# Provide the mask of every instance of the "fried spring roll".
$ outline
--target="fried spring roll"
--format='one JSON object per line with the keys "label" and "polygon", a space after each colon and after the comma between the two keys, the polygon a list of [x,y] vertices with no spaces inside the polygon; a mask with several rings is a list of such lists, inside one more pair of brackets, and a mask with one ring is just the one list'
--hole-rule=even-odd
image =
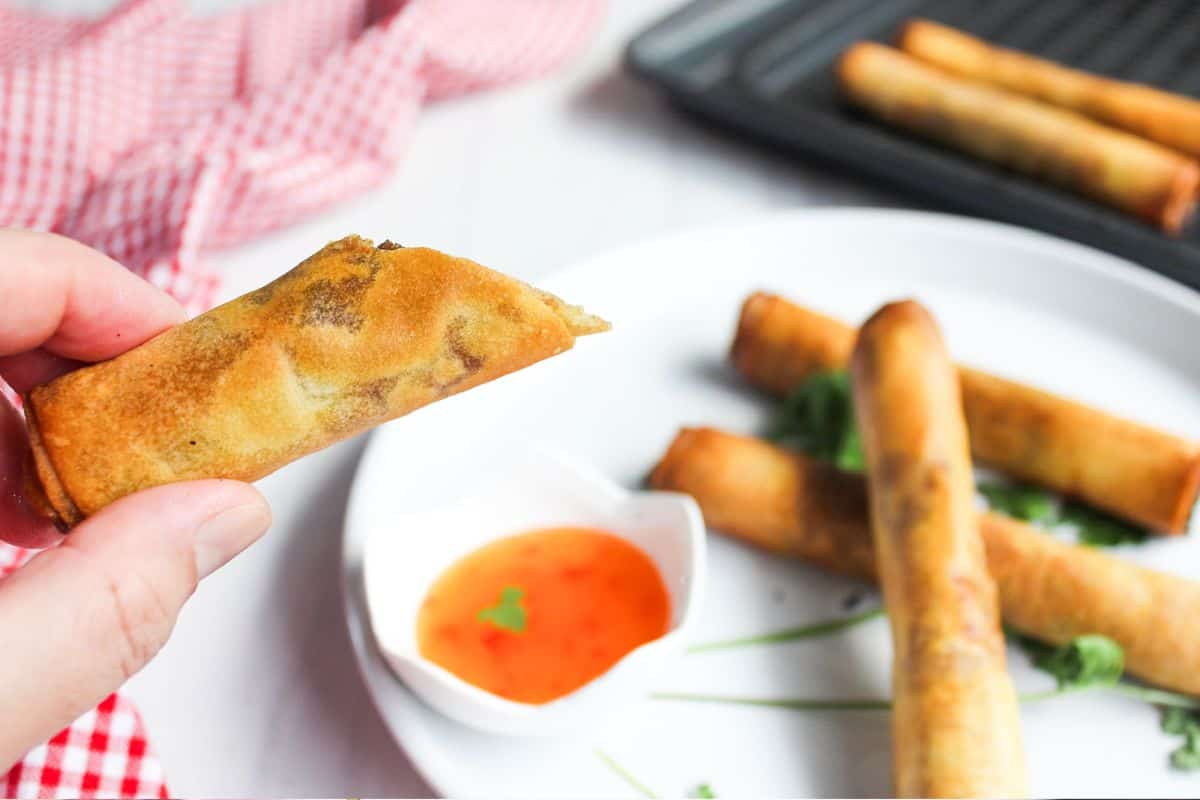
{"label": "fried spring roll", "polygon": [[989,84],[1077,112],[1176,149],[1194,157],[1200,156],[1200,101],[1145,85],[1106,78],[1012,50],[995,46],[961,31],[926,20],[912,20],[905,25],[897,40],[897,46],[908,54],[943,70],[977,82]]}
{"label": "fried spring roll", "polygon": [[[1061,646],[1077,636],[1096,633],[1110,637],[1124,648],[1128,672],[1163,688],[1200,696],[1200,583],[1148,569],[1093,548],[1070,545],[1005,516],[985,512],[979,519],[989,570],[997,585],[1003,620],[1014,629],[1048,643]],[[682,429],[652,473],[652,488],[689,494],[697,501],[709,526],[762,549],[803,560],[836,574],[875,580],[876,560],[871,537],[865,480],[760,440],[708,428]]]}
{"label": "fried spring roll", "polygon": [[844,52],[835,69],[843,93],[850,102],[890,124],[993,163],[1108,204],[1173,234],[1180,230],[1194,207],[1200,179],[1198,163],[1154,142],[1101,125],[1081,115],[948,74],[892,48],[872,43],[857,43]]}
{"label": "fried spring roll", "polygon": [[891,627],[893,646],[893,762],[896,793],[904,797],[1021,797],[1028,793],[1016,694],[1008,673],[995,583],[989,573],[974,506],[974,481],[957,376],[932,317],[914,301],[886,304],[863,325],[850,361],[855,405],[867,466],[869,502],[877,568]]}
{"label": "fried spring roll", "polygon": [[66,528],[121,497],[157,485],[200,477],[255,480],[298,458],[381,423],[571,348],[576,336],[607,329],[607,323],[538,290],[472,262],[427,249],[381,245],[353,236],[330,244],[276,281],[197,317],[112,360],[75,371],[33,389],[25,399],[36,474],[27,491]]}
{"label": "fried spring roll", "polygon": [[[1046,486],[1143,525],[1159,533],[1184,534],[1200,491],[1200,444],[1134,423],[1067,399],[973,369],[960,367],[961,388],[972,450],[975,458],[1016,478]],[[753,385],[781,396],[815,372],[846,367],[856,334],[854,328],[791,303],[775,295],[756,293],[745,300],[732,349],[734,366]]]}

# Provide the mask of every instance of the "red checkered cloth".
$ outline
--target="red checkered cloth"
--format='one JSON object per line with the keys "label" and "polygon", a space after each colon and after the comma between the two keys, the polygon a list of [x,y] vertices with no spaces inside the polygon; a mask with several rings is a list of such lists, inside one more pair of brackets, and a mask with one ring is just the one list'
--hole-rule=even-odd
{"label": "red checkered cloth", "polygon": [[[201,262],[206,251],[236,244],[295,221],[387,180],[399,163],[423,103],[544,73],[578,50],[601,16],[603,0],[286,0],[216,17],[190,17],[182,0],[128,0],[100,20],[60,18],[0,6],[0,225],[57,231],[102,250],[177,297],[193,314],[210,306],[218,280]],[[144,727],[134,707],[118,693],[31,754],[0,779],[8,797],[167,796],[161,768],[146,743]],[[0,579],[31,554],[0,544]]]}
{"label": "red checkered cloth", "polygon": [[601,0],[288,0],[218,17],[194,18],[184,13],[182,0],[131,0],[95,23],[61,19],[9,9],[0,12],[0,224],[57,231],[101,249],[200,311],[211,299],[215,278],[199,266],[202,251],[235,244],[288,224],[386,180],[399,163],[423,102],[537,75],[576,51],[600,16]]}

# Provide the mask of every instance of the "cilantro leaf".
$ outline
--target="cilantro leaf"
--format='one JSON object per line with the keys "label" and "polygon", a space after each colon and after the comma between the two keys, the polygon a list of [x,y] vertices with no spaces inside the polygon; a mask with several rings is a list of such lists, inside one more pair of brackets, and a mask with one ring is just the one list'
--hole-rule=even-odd
{"label": "cilantro leaf", "polygon": [[477,619],[482,622],[490,622],[500,628],[519,633],[524,632],[527,622],[527,611],[520,603],[525,593],[523,589],[513,586],[505,586],[496,605],[482,610],[477,614]]}
{"label": "cilantro leaf", "polygon": [[1113,685],[1118,682],[1124,671],[1124,650],[1113,640],[1099,634],[1089,634],[1076,637],[1063,646],[1043,651],[1032,656],[1034,666],[1052,675],[1056,680],[1060,690]]}
{"label": "cilantro leaf", "polygon": [[1184,743],[1171,753],[1170,760],[1173,767],[1179,770],[1188,771],[1200,769],[1200,726],[1192,722],[1185,733]]}
{"label": "cilantro leaf", "polygon": [[1200,723],[1195,713],[1183,708],[1175,707],[1164,707],[1161,723],[1162,730],[1166,733],[1174,735],[1184,735],[1190,726]]}
{"label": "cilantro leaf", "polygon": [[840,469],[851,472],[862,472],[865,468],[865,460],[855,420],[849,375],[845,370],[814,373],[794,389],[781,404],[768,437],[776,442],[796,447],[814,458],[831,463]]}
{"label": "cilantro leaf", "polygon": [[1054,524],[1058,519],[1058,511],[1053,495],[1043,490],[1023,485],[991,483],[980,483],[977,488],[984,497],[991,509],[1017,519],[1029,522],[1045,524]]}
{"label": "cilantro leaf", "polygon": [[1200,769],[1200,712],[1177,707],[1164,707],[1161,722],[1162,731],[1169,734],[1183,737],[1183,742],[1171,753],[1170,762],[1175,769],[1189,771]]}
{"label": "cilantro leaf", "polygon": [[1080,542],[1092,546],[1113,546],[1130,543],[1134,544],[1144,542],[1149,536],[1144,529],[1116,518],[1087,506],[1073,502],[1064,503],[1060,513],[1061,522],[1075,528]]}
{"label": "cilantro leaf", "polygon": [[693,790],[691,797],[703,800],[715,800],[717,796],[714,791],[708,783],[702,783]]}

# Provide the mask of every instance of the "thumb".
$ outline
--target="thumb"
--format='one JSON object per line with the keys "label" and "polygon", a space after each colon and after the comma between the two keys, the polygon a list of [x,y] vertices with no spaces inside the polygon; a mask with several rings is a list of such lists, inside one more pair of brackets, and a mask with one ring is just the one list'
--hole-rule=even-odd
{"label": "thumb", "polygon": [[60,546],[43,552],[0,584],[0,639],[5,645],[0,664],[0,769],[13,762],[30,748],[57,732],[120,686],[164,645],[183,604],[195,589],[198,580],[218,568],[262,535],[270,523],[270,511],[260,494],[249,485],[233,481],[207,480],[162,486],[128,496],[91,517],[68,534]]}

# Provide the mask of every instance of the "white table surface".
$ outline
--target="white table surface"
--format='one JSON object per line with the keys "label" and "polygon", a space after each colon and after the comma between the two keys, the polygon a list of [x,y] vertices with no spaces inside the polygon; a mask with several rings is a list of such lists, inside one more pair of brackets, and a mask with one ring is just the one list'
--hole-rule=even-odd
{"label": "white table surface", "polygon": [[[330,240],[352,233],[444,249],[530,281],[597,252],[677,229],[734,219],[767,209],[813,205],[912,205],[911,201],[820,166],[796,162],[714,133],[677,114],[619,70],[621,50],[628,38],[681,0],[611,0],[607,20],[584,54],[552,76],[532,83],[443,103],[426,109],[400,172],[384,187],[275,235],[211,258],[224,275],[223,300],[269,281]],[[142,710],[175,796],[428,796],[430,792],[384,727],[359,678],[342,621],[338,563],[342,514],[363,441],[360,437],[304,459],[260,482],[276,516],[267,538],[202,585],[185,610],[166,649],[127,686]],[[65,12],[108,8],[113,0],[21,0],[27,6]],[[245,4],[244,0],[195,0],[193,6],[211,11]]]}

